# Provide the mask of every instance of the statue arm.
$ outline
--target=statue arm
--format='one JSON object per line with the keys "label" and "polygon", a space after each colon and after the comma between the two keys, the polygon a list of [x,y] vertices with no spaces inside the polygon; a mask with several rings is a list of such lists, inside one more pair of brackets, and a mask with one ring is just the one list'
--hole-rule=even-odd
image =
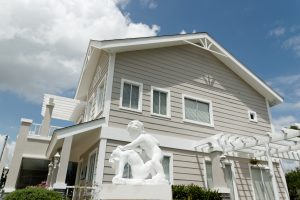
{"label": "statue arm", "polygon": [[132,150],[136,148],[136,147],[140,145],[140,144],[143,140],[143,136],[142,135],[140,136],[130,143],[122,147],[123,152],[125,150]]}

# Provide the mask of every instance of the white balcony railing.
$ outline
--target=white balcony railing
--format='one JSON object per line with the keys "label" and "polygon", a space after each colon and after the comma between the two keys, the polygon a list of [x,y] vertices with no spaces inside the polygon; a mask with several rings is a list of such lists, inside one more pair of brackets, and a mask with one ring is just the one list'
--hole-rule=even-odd
{"label": "white balcony railing", "polygon": [[[29,135],[33,135],[38,136],[42,133],[40,133],[41,129],[41,124],[32,123],[29,133]],[[62,127],[54,126],[50,126],[48,133],[48,137],[51,137],[53,134],[54,130],[61,128]]]}

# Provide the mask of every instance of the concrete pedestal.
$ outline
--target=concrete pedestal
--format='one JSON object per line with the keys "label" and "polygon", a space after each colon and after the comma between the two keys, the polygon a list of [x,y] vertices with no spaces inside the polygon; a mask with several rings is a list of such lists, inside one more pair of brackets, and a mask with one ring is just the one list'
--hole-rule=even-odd
{"label": "concrete pedestal", "polygon": [[166,184],[167,185],[118,185],[108,184],[104,184],[100,186],[100,188],[99,199],[103,200],[118,199],[129,199],[133,200],[144,199],[155,200],[153,199],[159,200],[157,199],[166,200],[171,200],[172,198],[172,193],[171,186]]}

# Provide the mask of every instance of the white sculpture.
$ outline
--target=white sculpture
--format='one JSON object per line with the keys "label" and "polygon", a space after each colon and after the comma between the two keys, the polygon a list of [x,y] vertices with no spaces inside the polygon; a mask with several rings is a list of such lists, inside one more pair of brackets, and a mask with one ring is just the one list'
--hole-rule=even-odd
{"label": "white sculpture", "polygon": [[[163,158],[163,153],[159,147],[159,143],[156,138],[146,133],[144,129],[143,123],[137,120],[133,120],[128,125],[128,131],[133,141],[125,146],[118,146],[112,153],[109,160],[115,170],[116,175],[114,177],[112,181],[115,184],[168,184],[168,181],[166,180],[163,168],[161,162]],[[132,173],[132,179],[123,178],[124,167],[127,163],[130,165]],[[141,150],[145,153],[148,159],[144,164],[141,154]],[[151,174],[151,178],[148,178],[150,174]]]}

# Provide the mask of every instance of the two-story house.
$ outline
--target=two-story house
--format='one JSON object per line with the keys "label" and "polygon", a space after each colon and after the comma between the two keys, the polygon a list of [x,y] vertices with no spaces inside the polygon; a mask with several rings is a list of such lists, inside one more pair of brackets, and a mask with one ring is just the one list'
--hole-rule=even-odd
{"label": "two-story house", "polygon": [[[273,159],[274,175],[271,179],[265,160],[254,166],[250,163],[252,155],[226,154],[226,164],[220,168],[220,160],[223,156],[221,150],[209,153],[197,149],[198,142],[221,133],[243,136],[264,136],[272,131],[270,107],[282,103],[284,99],[235,58],[206,33],[100,41],[90,41],[75,97],[71,99],[47,94],[44,99],[42,112],[47,129],[50,125],[50,118],[54,118],[73,121],[75,125],[55,130],[52,136],[48,138],[45,130],[43,139],[31,135],[29,139],[43,141],[42,150],[35,147],[29,156],[34,157],[34,151],[42,153],[39,158],[49,163],[48,170],[44,177],[49,187],[56,189],[69,189],[66,179],[70,179],[70,168],[75,169],[73,185],[92,188],[111,182],[114,172],[108,162],[109,156],[117,145],[123,145],[131,141],[126,128],[129,121],[137,119],[144,123],[145,131],[157,138],[165,155],[162,163],[170,184],[196,184],[206,188],[217,189],[223,193],[228,193],[232,199],[287,199],[288,195],[283,172],[279,162]],[[20,160],[20,155],[8,174],[6,192],[15,188],[23,164]],[[31,121],[23,120],[19,135],[27,134]],[[130,177],[130,168],[126,166],[124,177]]]}

